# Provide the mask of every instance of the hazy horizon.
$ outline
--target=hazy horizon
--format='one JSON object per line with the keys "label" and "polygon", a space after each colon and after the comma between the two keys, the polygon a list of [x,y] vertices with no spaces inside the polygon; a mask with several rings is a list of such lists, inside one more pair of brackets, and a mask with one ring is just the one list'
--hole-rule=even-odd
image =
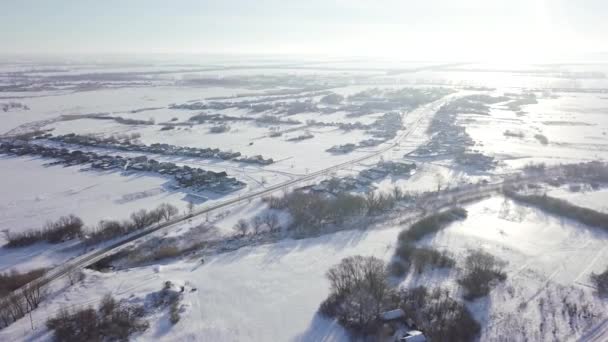
{"label": "hazy horizon", "polygon": [[62,0],[52,1],[4,1],[0,24],[0,42],[3,46],[3,55],[116,55],[123,56],[180,54],[185,55],[269,55],[331,57],[355,56],[389,58],[399,60],[457,60],[538,61],[565,59],[583,55],[604,55],[603,39],[608,31],[608,24],[603,19],[608,11],[608,5],[595,0],[583,4],[564,1],[491,1],[469,0],[456,3],[445,0],[422,3],[410,1],[386,1],[381,4],[365,1],[315,1],[300,2],[271,0],[252,3],[241,0],[216,2],[187,0],[169,4],[157,0],[149,1],[137,0],[126,3],[112,0],[103,2]]}

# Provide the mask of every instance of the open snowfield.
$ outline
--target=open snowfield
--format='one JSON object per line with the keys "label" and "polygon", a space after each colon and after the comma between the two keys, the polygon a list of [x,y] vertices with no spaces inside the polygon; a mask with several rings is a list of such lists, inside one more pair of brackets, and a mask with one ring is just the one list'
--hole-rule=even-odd
{"label": "open snowfield", "polygon": [[170,190],[164,186],[168,179],[133,174],[128,176],[122,175],[118,172],[98,172],[94,171],[82,172],[80,167],[43,166],[48,160],[25,157],[19,158],[1,158],[3,176],[0,180],[0,186],[3,190],[3,195],[0,199],[0,225],[11,232],[41,228],[47,220],[55,220],[60,216],[72,214],[78,215],[88,224],[92,225],[103,219],[125,219],[133,212],[139,209],[154,207],[159,204],[165,202],[178,206],[181,210],[185,209],[184,193]]}
{"label": "open snowfield", "polygon": [[[312,239],[283,241],[275,244],[246,248],[207,259],[204,266],[197,262],[181,262],[161,266],[159,273],[155,272],[156,266],[135,269],[109,274],[90,273],[85,282],[46,302],[43,307],[35,312],[35,321],[40,322],[64,305],[77,306],[92,304],[100,300],[103,295],[110,292],[118,298],[138,296],[160,289],[165,281],[169,280],[180,283],[186,283],[198,290],[185,294],[184,301],[188,306],[182,320],[172,328],[163,315],[154,318],[157,322],[139,338],[169,341],[213,340],[218,341],[309,341],[314,340],[347,341],[344,330],[338,325],[316,316],[316,311],[320,303],[329,293],[328,284],[324,275],[327,269],[349,255],[371,255],[388,260],[392,254],[392,246],[400,229],[392,228],[375,231],[348,231]],[[22,319],[0,333],[0,338],[19,338],[29,323]],[[43,339],[49,336],[42,325],[38,324],[38,331],[43,332],[38,338]]]}
{"label": "open snowfield", "polygon": [[558,188],[552,188],[547,193],[548,196],[560,198],[565,200],[573,204],[606,213],[608,213],[608,189],[598,189],[600,190],[584,189],[581,191],[572,191],[563,187]]}
{"label": "open snowfield", "polygon": [[[555,98],[547,97],[538,99],[539,104],[522,105],[523,114],[508,110],[501,104],[493,105],[489,115],[467,114],[459,116],[460,122],[475,141],[474,149],[499,158],[504,162],[503,167],[510,169],[519,168],[530,162],[544,162],[548,164],[569,163],[593,160],[606,160],[608,156],[608,102],[598,94],[556,93]],[[548,144],[543,144],[534,136],[543,134],[548,140]],[[504,136],[505,131],[524,135],[522,137]]]}
{"label": "open snowfield", "polygon": [[[341,327],[316,315],[317,306],[328,294],[328,283],[324,276],[325,272],[344,257],[354,255],[372,255],[387,261],[392,257],[399,227],[362,231],[346,231],[319,237],[300,240],[287,240],[272,244],[243,248],[237,251],[206,258],[204,266],[198,261],[183,261],[104,274],[88,271],[85,281],[48,300],[33,314],[36,325],[36,339],[44,339],[49,336],[40,322],[63,306],[79,307],[94,304],[107,292],[119,298],[137,298],[158,290],[166,280],[198,289],[184,294],[186,310],[178,324],[171,327],[164,313],[153,314],[150,330],[135,338],[174,341],[207,340],[236,341],[288,340],[301,341],[319,340],[342,341],[349,339]],[[596,298],[587,280],[591,273],[603,270],[607,264],[604,257],[607,234],[544,214],[534,209],[519,206],[499,196],[468,206],[469,218],[451,225],[423,243],[451,252],[461,265],[467,250],[480,248],[508,262],[506,282],[498,285],[488,297],[468,305],[484,328],[480,340],[490,340],[514,328],[537,341],[552,340],[550,330],[555,327],[557,336],[566,340],[580,336],[582,330],[572,330],[561,312],[565,300],[581,304],[588,303],[594,313],[605,311],[605,303]],[[460,291],[455,282],[456,271],[446,272],[440,270],[407,277],[401,286],[445,286],[457,297]],[[16,338],[29,329],[29,320],[22,319],[0,333],[3,338]],[[546,326],[545,332],[538,329],[542,321]],[[544,320],[554,315],[554,321]],[[593,317],[594,322],[604,317]]]}
{"label": "open snowfield", "polygon": [[[599,315],[589,321],[594,322],[605,319],[606,302],[596,296],[589,278],[592,272],[601,273],[608,265],[605,257],[608,234],[599,230],[545,214],[536,209],[522,206],[500,197],[495,197],[467,206],[468,216],[466,220],[454,223],[432,237],[426,239],[421,243],[450,252],[461,266],[468,250],[481,249],[507,262],[506,270],[507,280],[496,287],[488,297],[471,303],[469,307],[483,327],[481,340],[493,340],[511,329],[523,333],[514,336],[516,341],[526,336],[536,341],[552,341],[556,335],[558,340],[573,340],[589,327],[584,324],[578,326],[570,325],[562,311],[566,301],[582,305],[587,304]],[[454,278],[456,271],[450,272],[437,271],[420,277],[407,277],[403,284],[407,286],[422,285],[429,286],[436,285],[445,286],[457,294],[459,290]],[[544,324],[544,330],[539,329]]]}
{"label": "open snowfield", "polygon": [[[32,88],[0,92],[0,103],[19,102],[24,106],[0,112],[0,135],[49,129],[54,136],[73,133],[101,137],[138,133],[141,144],[163,143],[185,147],[212,148],[275,159],[270,165],[168,154],[145,154],[151,159],[226,173],[247,184],[243,189],[227,194],[201,192],[194,197],[188,188],[176,189],[170,177],[150,172],[82,170],[88,166],[44,165],[54,160],[30,156],[0,155],[0,231],[19,232],[40,228],[48,221],[70,213],[81,217],[89,229],[101,220],[122,220],[138,209],[151,209],[166,201],[185,213],[190,199],[200,209],[321,171],[318,177],[277,190],[275,194],[333,177],[354,176],[382,161],[416,162],[416,172],[409,176],[388,176],[371,181],[371,186],[357,188],[359,193],[374,191],[388,193],[397,185],[402,191],[423,192],[482,181],[497,183],[530,162],[561,163],[608,159],[608,84],[602,74],[604,66],[515,66],[337,61],[328,63],[295,62],[277,66],[275,61],[242,61],[184,64],[160,63],[124,65],[88,64],[61,65],[11,64],[0,67],[0,85],[10,85],[14,76]],[[283,239],[204,257],[204,265],[198,260],[169,258],[156,265],[103,273],[87,270],[85,282],[64,289],[64,280],[54,283],[52,296],[32,313],[35,329],[32,334],[27,317],[0,331],[0,341],[46,341],[52,337],[43,322],[62,307],[80,307],[97,303],[106,293],[136,302],[168,281],[186,285],[183,318],[173,327],[166,311],[149,315],[150,328],[134,340],[193,341],[347,341],[349,336],[338,324],[319,317],[315,311],[330,291],[324,272],[347,256],[364,255],[391,261],[400,227],[390,224],[365,230],[344,231],[302,240]],[[507,280],[495,287],[488,297],[466,304],[483,327],[479,341],[496,340],[510,331],[514,340],[552,341],[573,340],[587,332],[591,325],[605,320],[606,302],[598,299],[588,277],[607,268],[608,234],[495,196],[467,206],[469,216],[419,243],[452,253],[458,269],[429,271],[394,281],[400,285],[450,288],[452,296],[462,301],[462,292],[456,280],[469,250],[482,249],[507,262]],[[505,102],[490,104],[489,115],[458,112],[455,124],[464,128],[474,143],[465,149],[496,158],[496,168],[483,169],[457,164],[452,153],[423,156],[410,153],[434,138],[427,130],[441,106],[461,97],[476,94],[507,95],[512,100],[533,91],[539,103],[508,108]],[[184,221],[145,237],[138,242],[191,237],[195,229],[208,224],[210,239],[232,238],[237,223],[265,213],[269,208],[257,197]],[[17,249],[0,248],[0,272],[56,266],[85,251],[83,246],[71,241],[55,244],[40,243]],[[572,192],[564,187],[551,189],[548,194],[585,207],[606,212],[607,190]],[[454,91],[440,99],[413,105],[406,93],[391,99],[383,89],[411,88],[438,91],[438,85]],[[98,147],[70,145],[41,138],[31,143],[134,158],[145,153]],[[361,147],[346,153],[328,153],[327,148],[379,138],[384,131],[391,137],[375,146]],[[571,322],[562,310],[572,303],[586,304],[593,315]],[[387,112],[402,114],[401,127],[370,127]],[[143,125],[83,116],[102,113],[113,118],[151,120]],[[346,96],[337,104],[322,103],[320,99],[329,92]],[[369,126],[346,130],[336,124],[358,122]],[[189,120],[197,114],[222,115],[220,119]],[[231,126],[227,132],[209,133],[222,122]],[[289,213],[277,210],[282,226],[289,224]],[[272,123],[255,121],[267,115],[279,120]],[[582,77],[590,70],[601,72],[598,77]],[[315,137],[289,142],[307,132]],[[347,162],[366,156],[371,158],[355,163]],[[346,162],[338,171],[327,169]],[[308,125],[308,119],[327,124]],[[521,136],[505,136],[507,130]],[[293,125],[283,120],[299,120]],[[0,247],[6,239],[0,234]],[[162,130],[168,123],[176,126]]]}

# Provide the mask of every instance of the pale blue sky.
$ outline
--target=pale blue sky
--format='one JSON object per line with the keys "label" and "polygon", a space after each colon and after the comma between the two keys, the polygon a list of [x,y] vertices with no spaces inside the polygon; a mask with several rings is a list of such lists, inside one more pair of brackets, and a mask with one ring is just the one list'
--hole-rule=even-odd
{"label": "pale blue sky", "polygon": [[148,53],[215,53],[232,52],[255,53],[300,53],[334,55],[374,55],[397,54],[420,57],[444,54],[463,56],[482,54],[503,56],[514,53],[541,54],[548,51],[603,50],[608,37],[608,2],[600,0],[524,0],[494,1],[490,0],[380,1],[352,0],[220,0],[216,1],[176,0],[0,0],[0,42],[4,53]]}

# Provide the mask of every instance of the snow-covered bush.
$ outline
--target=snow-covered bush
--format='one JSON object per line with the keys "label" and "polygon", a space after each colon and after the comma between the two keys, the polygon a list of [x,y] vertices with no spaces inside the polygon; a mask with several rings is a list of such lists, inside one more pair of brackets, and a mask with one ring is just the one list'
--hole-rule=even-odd
{"label": "snow-covered bush", "polygon": [[473,300],[487,295],[495,284],[506,280],[507,276],[503,269],[506,263],[500,260],[488,253],[480,250],[476,250],[469,253],[465,261],[464,275],[457,281],[466,290],[465,297],[468,300]]}
{"label": "snow-covered bush", "polygon": [[127,341],[132,334],[144,331],[148,328],[149,324],[143,318],[145,312],[143,307],[115,300],[110,294],[104,297],[97,310],[91,307],[78,310],[70,310],[66,308],[61,309],[57,315],[48,319],[46,323],[47,327],[51,330],[53,330],[55,341]]}

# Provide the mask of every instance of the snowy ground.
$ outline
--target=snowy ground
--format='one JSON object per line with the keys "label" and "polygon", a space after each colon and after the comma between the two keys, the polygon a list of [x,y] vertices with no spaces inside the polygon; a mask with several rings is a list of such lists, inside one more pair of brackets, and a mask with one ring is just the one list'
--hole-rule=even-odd
{"label": "snowy ground", "polygon": [[[203,266],[198,262],[184,261],[105,274],[89,271],[86,281],[46,301],[34,314],[38,339],[49,337],[41,322],[63,306],[79,306],[94,304],[107,292],[119,298],[142,297],[147,293],[158,290],[166,280],[187,284],[198,291],[185,293],[186,312],[179,323],[171,328],[164,315],[152,316],[151,328],[138,338],[173,341],[204,340],[238,341],[289,340],[347,340],[345,333],[339,326],[316,315],[317,306],[328,294],[328,285],[323,273],[343,258],[352,255],[372,255],[388,261],[392,256],[400,227],[359,231],[345,231],[320,237],[300,240],[286,240],[273,244],[245,248],[209,258]],[[595,297],[587,279],[590,274],[604,269],[607,265],[604,256],[608,234],[542,213],[535,209],[519,206],[499,196],[468,206],[469,218],[453,224],[435,236],[421,242],[451,252],[460,264],[468,249],[483,249],[508,262],[506,282],[497,286],[486,299],[478,300],[468,306],[483,326],[481,340],[490,340],[514,328],[535,340],[551,340],[553,327],[559,337],[573,338],[584,332],[581,324],[574,331],[562,314],[564,300],[582,305],[588,303],[592,311],[600,314],[593,322],[600,320],[607,305]],[[458,297],[459,291],[455,282],[456,272],[433,271],[405,279],[401,286],[446,286]],[[29,320],[22,319],[0,333],[3,338],[18,338],[29,329]],[[543,333],[538,328],[542,321],[546,325]]]}
{"label": "snowy ground", "polygon": [[[511,329],[524,333],[533,340],[541,341],[559,339],[571,339],[581,335],[589,326],[583,323],[573,326],[564,315],[562,311],[566,302],[588,305],[600,316],[590,319],[592,323],[605,318],[603,314],[608,304],[595,295],[589,277],[593,272],[600,273],[608,266],[605,257],[608,234],[599,230],[581,225],[574,222],[545,214],[536,209],[522,206],[501,197],[495,197],[466,207],[470,215],[466,220],[455,223],[421,243],[450,252],[461,266],[468,250],[482,249],[507,262],[506,270],[507,280],[493,290],[488,298],[478,300],[469,306],[483,326],[481,340],[492,340]],[[418,277],[407,277],[403,284],[408,286],[421,285],[438,285],[450,288],[455,294],[460,291],[454,280],[458,271],[447,272],[436,272]],[[539,329],[542,324],[545,330]],[[524,335],[517,335],[517,339]]]}
{"label": "snowy ground", "polygon": [[547,193],[548,196],[560,198],[565,200],[573,204],[584,207],[603,212],[608,214],[608,189],[604,189],[594,190],[584,189],[581,191],[572,191],[564,187],[552,188]]}
{"label": "snowy ground", "polygon": [[[209,134],[210,124],[184,126],[162,132],[160,124],[174,119],[183,123],[201,111],[171,109],[167,106],[220,97],[259,99],[267,92],[295,89],[329,89],[344,96],[372,88],[445,85],[460,90],[455,96],[473,93],[524,93],[533,89],[539,96],[539,104],[522,106],[523,114],[507,109],[501,104],[493,105],[489,115],[460,114],[459,122],[476,143],[472,148],[501,160],[498,168],[490,172],[473,172],[444,160],[416,160],[418,172],[410,178],[388,177],[372,184],[379,191],[389,191],[395,184],[408,191],[426,191],[484,179],[493,180],[530,162],[556,163],[608,159],[608,96],[590,88],[607,88],[606,79],[564,77],[560,66],[537,73],[538,66],[507,67],[480,65],[433,68],[431,63],[381,63],[341,62],[286,68],[242,68],[251,61],[230,62],[239,68],[230,69],[220,60],[211,65],[188,67],[160,63],[128,66],[87,64],[61,65],[56,72],[35,72],[36,66],[25,63],[0,66],[0,84],[9,84],[17,71],[43,84],[47,76],[109,75],[116,73],[151,72],[146,77],[96,83],[90,88],[82,88],[82,79],[62,81],[52,90],[2,92],[2,102],[16,101],[30,108],[0,112],[0,134],[44,128],[54,128],[53,134],[92,134],[141,133],[141,142],[217,148],[273,158],[278,162],[266,167],[164,156],[157,159],[214,170],[223,170],[249,184],[242,194],[378,151],[389,143],[336,156],[324,150],[334,145],[359,142],[372,136],[363,130],[343,131],[335,128],[276,125],[280,130],[292,130],[279,137],[269,138],[270,126],[232,121],[229,133]],[[163,314],[152,317],[152,326],[138,340],[213,340],[224,341],[347,340],[342,328],[317,316],[316,309],[329,292],[324,272],[346,256],[361,254],[390,260],[400,226],[364,231],[346,231],[320,237],[245,248],[209,258],[204,266],[187,260],[163,265],[160,271],[153,266],[106,274],[89,272],[86,282],[57,293],[33,313],[36,330],[32,336],[28,320],[22,319],[0,333],[0,340],[46,340],[49,336],[43,320],[64,305],[79,306],[95,303],[108,291],[122,299],[159,290],[165,281],[187,282],[198,291],[185,294],[186,313],[177,326],[171,327]],[[494,197],[468,207],[469,219],[452,225],[424,243],[452,252],[461,264],[467,249],[482,248],[507,261],[508,279],[484,299],[469,305],[484,327],[481,340],[490,340],[507,331],[527,332],[532,340],[551,340],[550,329],[562,340],[581,334],[581,325],[572,326],[561,316],[551,316],[563,306],[562,298],[591,304],[594,310],[605,311],[605,303],[595,299],[588,275],[605,269],[607,234]],[[167,190],[167,178],[141,174],[124,175],[117,172],[80,172],[80,167],[42,166],[49,160],[27,157],[1,157],[0,162],[0,230],[18,231],[40,227],[44,222],[73,212],[90,225],[101,219],[122,219],[135,210],[169,202],[185,210],[187,193]],[[0,271],[56,265],[82,251],[69,242],[57,245],[40,244],[17,250],[0,249]],[[266,209],[259,202],[241,203],[208,217],[199,217],[162,234],[178,236],[209,219],[222,235],[228,235],[239,218],[249,219]],[[429,109],[418,126],[398,147],[371,159],[325,177],[353,175],[383,160],[407,160],[403,156],[429,139],[426,129],[434,111]],[[606,191],[572,193],[562,188],[549,193],[580,205],[605,211]],[[340,111],[332,114],[303,112],[283,119],[372,123],[383,111],[353,118]],[[441,284],[459,293],[452,273],[440,271],[404,279],[403,286]],[[62,122],[61,115],[102,113],[141,120],[154,119],[155,125],[127,125],[107,120],[80,119]],[[316,137],[298,142],[285,141],[308,130]],[[245,109],[230,109],[217,112],[237,116],[250,115]],[[505,130],[522,131],[524,138],[503,136]],[[405,115],[404,130],[419,123]],[[535,134],[545,135],[550,143],[542,146]],[[221,82],[225,77],[237,81],[229,86]],[[198,78],[205,78],[205,84],[187,83]],[[548,328],[539,334],[541,321]],[[426,67],[417,72],[398,71]],[[470,86],[497,88],[474,90]]]}
{"label": "snowy ground", "polygon": [[[530,162],[544,162],[548,164],[569,163],[584,161],[608,159],[608,132],[608,101],[600,94],[556,93],[538,99],[538,103],[522,106],[523,114],[504,109],[504,104],[493,105],[489,115],[468,114],[460,116],[460,124],[465,126],[468,134],[475,140],[474,149],[495,157],[504,162],[503,169],[520,168]],[[534,137],[538,134],[548,138],[548,144],[543,145]],[[523,137],[504,136],[505,131],[521,133]]]}

